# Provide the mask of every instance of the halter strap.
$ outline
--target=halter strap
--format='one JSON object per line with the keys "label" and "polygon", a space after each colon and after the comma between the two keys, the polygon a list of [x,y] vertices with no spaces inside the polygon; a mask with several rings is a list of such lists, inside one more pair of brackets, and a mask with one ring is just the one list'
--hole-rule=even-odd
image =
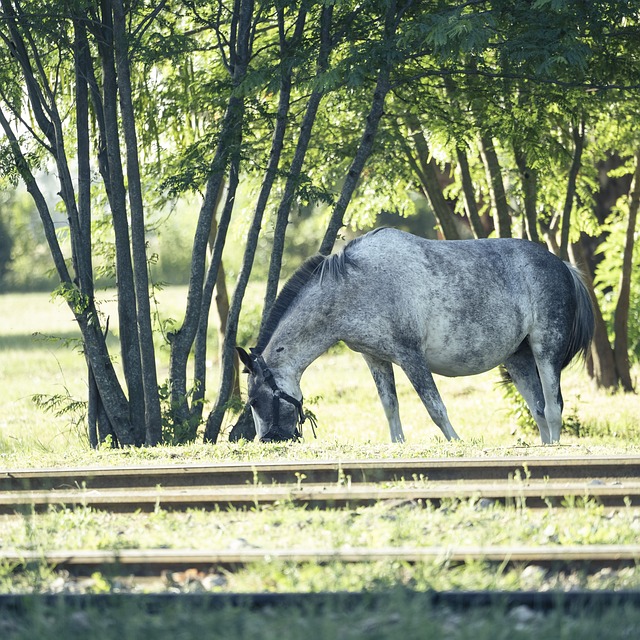
{"label": "halter strap", "polygon": [[264,438],[270,437],[277,440],[284,440],[289,438],[289,435],[280,430],[279,425],[280,400],[284,400],[296,408],[297,412],[297,427],[293,434],[293,439],[297,441],[302,438],[302,426],[308,417],[314,437],[317,437],[315,429],[316,425],[315,419],[311,416],[307,416],[303,408],[303,399],[299,400],[279,388],[272,373],[261,354],[256,353],[252,350],[251,355],[254,361],[260,366],[265,380],[273,392],[272,409],[274,426],[265,434]]}

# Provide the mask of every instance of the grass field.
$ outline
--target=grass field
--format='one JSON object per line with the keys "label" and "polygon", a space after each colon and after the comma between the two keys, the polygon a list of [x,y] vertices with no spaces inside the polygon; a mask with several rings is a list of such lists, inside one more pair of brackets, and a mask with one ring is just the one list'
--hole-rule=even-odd
{"label": "grass field", "polygon": [[[455,428],[463,439],[463,443],[445,443],[402,371],[397,372],[401,414],[408,445],[390,446],[386,422],[372,379],[362,358],[345,348],[337,347],[311,365],[301,380],[306,404],[320,420],[316,441],[307,429],[304,444],[267,447],[239,446],[197,447],[141,452],[141,458],[156,459],[163,456],[240,458],[292,456],[321,457],[334,453],[339,456],[464,455],[540,448],[537,434],[520,432],[499,385],[496,371],[468,378],[436,379]],[[0,453],[8,464],[67,464],[72,460],[131,458],[132,452],[88,452],[84,435],[68,415],[56,416],[35,406],[33,395],[65,395],[78,400],[86,400],[86,368],[82,354],[72,346],[79,333],[65,304],[44,294],[0,295]],[[640,448],[639,426],[640,398],[636,395],[607,393],[594,389],[579,362],[564,373],[565,417],[579,426],[582,437],[564,433],[561,446],[548,451],[634,451]],[[179,318],[185,292],[182,288],[172,288],[159,293],[163,317]],[[216,331],[212,328],[206,414],[212,404],[217,386]],[[165,379],[169,351],[159,338],[157,345],[159,380]],[[103,309],[115,326],[116,306],[106,293]],[[260,292],[254,292],[254,305],[259,304]]]}
{"label": "grass field", "polygon": [[[477,377],[436,380],[462,442],[445,442],[403,374],[398,372],[400,407],[408,443],[391,445],[384,415],[364,360],[344,348],[335,348],[311,366],[301,381],[306,403],[319,418],[317,440],[307,430],[304,442],[295,444],[220,443],[133,450],[89,450],[82,429],[70,423],[69,417],[45,413],[33,403],[33,394],[64,395],[83,400],[86,394],[85,365],[82,355],[70,347],[78,332],[65,305],[42,294],[0,295],[0,467],[9,468],[271,460],[528,455],[602,455],[640,452],[640,400],[637,395],[609,394],[594,389],[579,363],[566,370],[564,378],[565,415],[581,435],[565,433],[559,446],[540,447],[537,434],[519,432],[494,371]],[[631,543],[638,540],[640,520],[635,509],[607,511],[591,501],[577,508],[532,511],[510,507],[479,508],[473,501],[455,501],[438,509],[382,505],[351,510],[311,511],[286,504],[235,512],[198,511],[176,514],[158,509],[154,514],[113,515],[82,508],[0,517],[0,547],[46,551],[58,549],[107,549],[157,547],[224,548],[242,545],[288,548],[392,545],[517,544],[541,545]],[[399,597],[374,611],[366,607],[322,612],[229,610],[193,612],[176,603],[161,615],[130,610],[130,604],[111,611],[33,605],[28,615],[1,616],[0,636],[12,639],[62,637],[134,638],[152,628],[155,638],[200,637],[220,628],[226,638],[291,638],[311,635],[317,638],[526,638],[636,638],[640,612],[630,609],[565,616],[494,610],[474,612],[431,611]],[[639,588],[640,570],[637,566],[616,572],[549,574],[534,567],[497,568],[481,564],[450,568],[446,562],[410,566],[396,562],[346,565],[337,563],[290,565],[269,561],[241,571],[214,576],[205,588],[225,592],[278,591],[380,591],[399,587],[418,590]],[[78,588],[94,593],[122,588],[98,574],[80,588],[44,566],[18,575],[0,562],[0,593],[51,592]],[[174,288],[160,293],[163,316],[179,318],[185,289]],[[207,408],[211,407],[217,385],[216,332],[212,328]],[[157,341],[160,379],[166,374],[168,350]],[[112,299],[102,305],[114,327],[115,309]],[[254,292],[253,308],[259,305],[259,292]],[[165,583],[152,588],[173,588]]]}

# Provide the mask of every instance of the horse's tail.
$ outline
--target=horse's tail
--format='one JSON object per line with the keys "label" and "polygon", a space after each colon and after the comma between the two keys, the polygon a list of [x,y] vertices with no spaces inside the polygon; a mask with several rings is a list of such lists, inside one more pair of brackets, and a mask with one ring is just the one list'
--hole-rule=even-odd
{"label": "horse's tail", "polygon": [[571,273],[574,283],[576,299],[576,306],[572,329],[569,343],[563,364],[563,368],[567,366],[577,354],[586,357],[595,331],[595,320],[593,300],[585,283],[584,276],[579,269],[568,263],[565,263]]}

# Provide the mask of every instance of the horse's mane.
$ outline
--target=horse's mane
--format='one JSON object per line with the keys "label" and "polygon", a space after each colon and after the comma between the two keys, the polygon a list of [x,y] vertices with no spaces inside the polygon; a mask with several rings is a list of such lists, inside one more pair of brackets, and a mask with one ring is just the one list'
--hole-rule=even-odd
{"label": "horse's mane", "polygon": [[317,254],[307,259],[295,272],[285,284],[276,299],[261,332],[255,349],[256,353],[262,353],[272,336],[280,321],[304,287],[317,275],[320,279],[321,284],[326,279],[333,280],[345,274],[347,266],[354,263],[347,251],[360,241],[365,236],[361,236],[348,243],[342,251],[328,256]]}
{"label": "horse's mane", "polygon": [[275,300],[264,326],[260,334],[256,348],[257,353],[261,353],[265,348],[283,316],[289,308],[300,292],[309,282],[317,272],[318,268],[327,260],[326,256],[321,254],[317,254],[307,259],[295,272],[285,284]]}

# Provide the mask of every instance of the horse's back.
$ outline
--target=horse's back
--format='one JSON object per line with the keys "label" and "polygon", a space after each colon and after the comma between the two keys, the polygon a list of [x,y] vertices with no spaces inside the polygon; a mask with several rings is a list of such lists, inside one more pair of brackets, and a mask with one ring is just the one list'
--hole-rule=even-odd
{"label": "horse's back", "polygon": [[382,229],[364,236],[346,249],[350,262],[356,267],[351,271],[352,287],[350,292],[352,303],[367,320],[367,332],[380,331],[399,341],[411,340],[426,353],[434,372],[450,375],[465,375],[490,369],[504,361],[536,327],[540,328],[547,316],[556,323],[558,313],[565,313],[557,299],[574,296],[571,274],[562,261],[539,245],[519,239],[494,239],[451,241],[432,241],[393,229]]}
{"label": "horse's back", "polygon": [[347,248],[351,261],[357,265],[361,274],[386,275],[386,282],[376,281],[376,284],[390,286],[395,290],[401,289],[412,295],[407,285],[411,283],[420,290],[431,290],[433,294],[445,289],[453,293],[457,291],[472,295],[474,299],[483,295],[487,290],[496,289],[512,292],[520,299],[526,292],[538,295],[548,289],[569,286],[571,281],[570,275],[562,261],[541,245],[520,239],[487,239],[450,241],[428,240],[396,229],[382,228],[363,236]]}

